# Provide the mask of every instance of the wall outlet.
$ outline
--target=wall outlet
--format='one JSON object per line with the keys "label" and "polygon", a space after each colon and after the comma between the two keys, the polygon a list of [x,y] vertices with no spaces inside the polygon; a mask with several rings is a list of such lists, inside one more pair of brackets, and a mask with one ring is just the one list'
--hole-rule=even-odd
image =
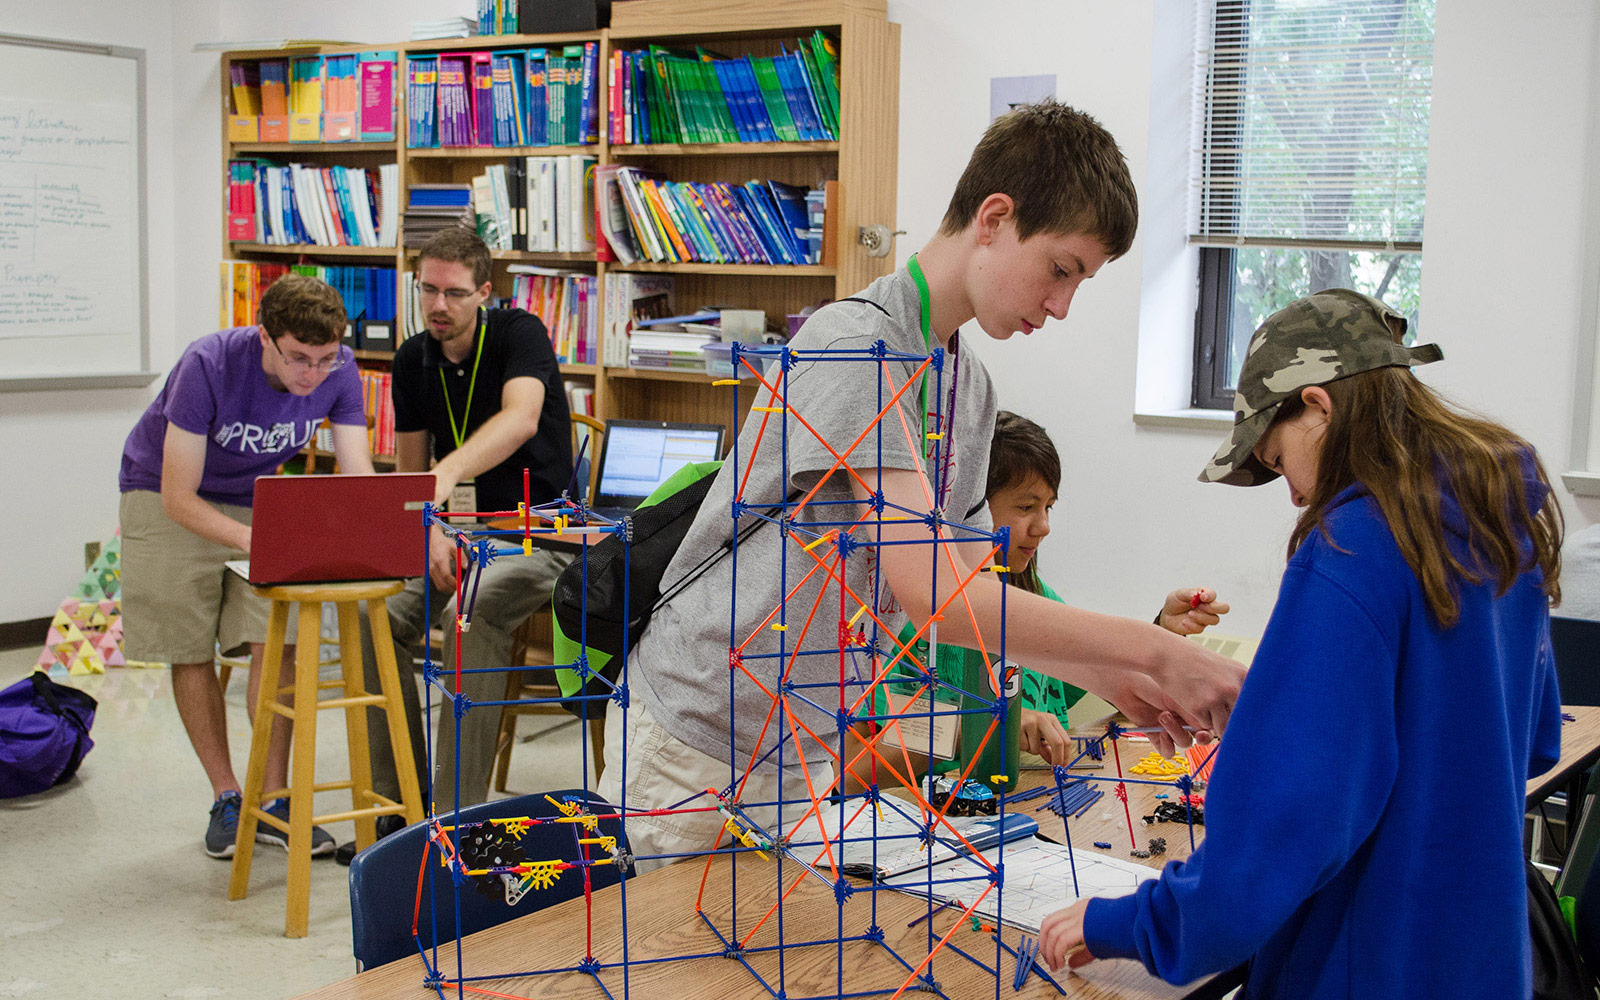
{"label": "wall outlet", "polygon": [[85,569],[87,570],[91,568],[101,552],[101,543],[97,541],[93,541],[85,543],[84,550],[84,555]]}

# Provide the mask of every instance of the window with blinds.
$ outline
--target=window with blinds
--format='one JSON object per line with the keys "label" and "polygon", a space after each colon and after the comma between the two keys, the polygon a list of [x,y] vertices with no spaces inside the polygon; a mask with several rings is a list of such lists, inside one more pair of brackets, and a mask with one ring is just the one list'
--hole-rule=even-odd
{"label": "window with blinds", "polygon": [[1249,336],[1265,317],[1300,296],[1331,287],[1349,287],[1377,296],[1408,316],[1415,331],[1419,315],[1434,10],[1434,0],[1197,0],[1202,6],[1196,40],[1190,243],[1200,248],[1194,396],[1195,406],[1227,409]]}

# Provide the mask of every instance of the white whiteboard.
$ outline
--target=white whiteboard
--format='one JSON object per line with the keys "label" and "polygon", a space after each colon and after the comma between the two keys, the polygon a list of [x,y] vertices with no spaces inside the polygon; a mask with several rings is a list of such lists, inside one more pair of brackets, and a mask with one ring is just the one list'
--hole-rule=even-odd
{"label": "white whiteboard", "polygon": [[144,114],[144,50],[82,44],[0,34],[0,390],[147,384],[155,375],[149,372],[146,248]]}

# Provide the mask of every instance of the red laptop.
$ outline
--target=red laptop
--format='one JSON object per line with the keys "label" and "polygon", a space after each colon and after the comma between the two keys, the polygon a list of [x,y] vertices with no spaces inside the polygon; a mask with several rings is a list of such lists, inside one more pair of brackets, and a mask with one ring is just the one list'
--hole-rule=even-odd
{"label": "red laptop", "polygon": [[433,499],[435,484],[432,474],[340,475],[262,476],[255,480],[251,555],[248,578],[252,585],[337,582],[421,576],[425,571],[422,506]]}

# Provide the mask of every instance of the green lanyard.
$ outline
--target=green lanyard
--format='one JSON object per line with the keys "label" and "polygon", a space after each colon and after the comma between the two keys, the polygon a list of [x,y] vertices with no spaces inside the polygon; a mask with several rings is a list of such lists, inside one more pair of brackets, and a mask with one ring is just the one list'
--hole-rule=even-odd
{"label": "green lanyard", "polygon": [[[907,267],[917,289],[919,300],[920,326],[926,350],[932,350],[930,293],[926,280],[915,253],[908,258]],[[926,399],[927,373],[925,372],[919,383],[919,411],[921,415],[922,444],[926,459],[930,444],[927,434],[927,406]]]}
{"label": "green lanyard", "polygon": [[480,321],[477,332],[477,344],[465,407],[460,427],[458,427],[449,396],[448,385],[441,366],[439,373],[447,411],[456,448],[462,447],[465,437],[461,428],[465,427],[470,416],[470,408],[487,328],[480,308]]}

